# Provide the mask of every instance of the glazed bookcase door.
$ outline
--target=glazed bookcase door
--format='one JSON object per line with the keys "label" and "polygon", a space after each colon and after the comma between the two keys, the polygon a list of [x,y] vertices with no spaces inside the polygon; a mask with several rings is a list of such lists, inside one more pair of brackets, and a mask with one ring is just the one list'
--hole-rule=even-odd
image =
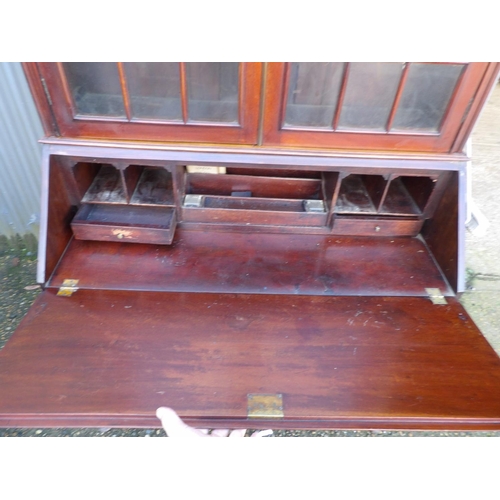
{"label": "glazed bookcase door", "polygon": [[489,67],[486,63],[295,63],[269,63],[267,69],[263,143],[267,145],[409,151],[452,152],[455,140],[481,82]]}
{"label": "glazed bookcase door", "polygon": [[257,143],[261,78],[261,64],[229,62],[215,63],[126,63],[38,63],[38,70],[50,96],[59,134],[64,137],[161,141],[250,144]]}

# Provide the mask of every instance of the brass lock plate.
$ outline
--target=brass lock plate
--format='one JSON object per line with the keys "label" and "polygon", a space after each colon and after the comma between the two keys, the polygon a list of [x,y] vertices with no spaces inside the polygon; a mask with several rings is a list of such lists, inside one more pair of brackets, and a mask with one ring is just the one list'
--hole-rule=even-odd
{"label": "brass lock plate", "polygon": [[283,399],[282,394],[263,394],[256,393],[247,395],[247,416],[250,418],[284,418]]}

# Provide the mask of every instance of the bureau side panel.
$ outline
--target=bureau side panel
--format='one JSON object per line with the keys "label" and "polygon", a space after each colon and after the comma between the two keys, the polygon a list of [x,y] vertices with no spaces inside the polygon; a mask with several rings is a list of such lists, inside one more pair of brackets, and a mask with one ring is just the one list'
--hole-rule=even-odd
{"label": "bureau side panel", "polygon": [[464,291],[464,272],[465,218],[465,174],[460,172],[453,172],[450,178],[449,184],[443,195],[432,219],[426,221],[422,231],[422,235],[453,290],[458,293]]}

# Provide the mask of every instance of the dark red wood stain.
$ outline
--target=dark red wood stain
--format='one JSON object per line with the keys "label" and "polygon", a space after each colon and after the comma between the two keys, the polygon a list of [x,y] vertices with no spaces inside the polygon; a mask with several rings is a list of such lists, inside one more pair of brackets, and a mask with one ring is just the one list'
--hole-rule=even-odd
{"label": "dark red wood stain", "polygon": [[[226,80],[213,63],[180,63],[180,83],[168,92],[182,95],[179,121],[133,118],[135,92],[130,94],[125,66],[118,65],[127,117],[77,115],[62,63],[26,63],[24,67],[47,134],[62,137],[45,139],[39,279],[46,288],[0,354],[0,426],[160,426],[154,411],[160,406],[172,406],[188,424],[206,427],[271,428],[500,429],[500,360],[453,295],[463,289],[466,161],[462,148],[500,67],[500,63],[465,63],[438,129],[393,130],[405,88],[403,77],[387,113],[387,130],[337,129],[350,83],[347,64],[336,104],[316,92],[333,77],[330,71],[299,71],[303,95],[287,96],[297,73],[284,63],[240,63],[238,76],[238,116],[228,123],[210,111],[211,121],[195,122],[196,111],[218,98]],[[325,105],[333,127],[282,126],[288,99],[301,106]],[[247,395],[256,393],[283,394],[283,419],[247,419]],[[203,73],[199,78],[204,104],[190,98],[193,66]],[[226,174],[187,173],[187,165],[226,167]],[[77,289],[69,298],[55,295],[65,279],[78,280]],[[432,305],[427,288],[437,288],[447,297],[448,305]],[[376,87],[368,77],[364,90],[376,100]],[[143,82],[147,97],[147,80],[163,81],[152,69]],[[97,173],[102,165],[112,177],[100,180]]]}
{"label": "dark red wood stain", "polygon": [[439,288],[446,293],[447,286],[424,244],[417,238],[353,238],[317,235],[306,235],[225,233],[177,230],[172,246],[132,245],[125,243],[102,243],[73,240],[49,283],[51,287],[60,287],[64,279],[79,279],[81,288],[165,291],[217,292],[237,293],[347,295],[426,295],[425,288]]}
{"label": "dark red wood stain", "polygon": [[[325,297],[89,291],[80,290],[70,297],[58,297],[51,291],[44,292],[0,356],[0,425],[52,425],[58,419],[88,425],[155,425],[154,412],[161,404],[173,407],[191,422],[217,422],[220,418],[232,426],[319,427],[335,423],[335,427],[377,427],[472,428],[500,426],[500,360],[454,298],[445,306],[433,306],[427,298],[375,297]],[[285,420],[246,420],[247,393],[283,393]]]}

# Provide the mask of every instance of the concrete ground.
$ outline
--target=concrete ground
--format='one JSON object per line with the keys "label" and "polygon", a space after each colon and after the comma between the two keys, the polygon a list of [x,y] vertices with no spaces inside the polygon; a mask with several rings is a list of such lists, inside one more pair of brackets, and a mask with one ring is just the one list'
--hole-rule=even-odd
{"label": "concrete ground", "polygon": [[[472,165],[471,172],[473,211],[477,209],[474,218],[480,223],[476,229],[467,231],[466,242],[466,263],[469,280],[469,289],[463,295],[461,300],[467,310],[495,350],[500,356],[500,84],[497,84],[477,124],[472,136]],[[476,225],[473,219],[471,229]]]}
{"label": "concrete ground", "polygon": [[[473,163],[471,168],[473,217],[470,222],[466,238],[466,261],[468,281],[468,290],[460,297],[463,304],[494,349],[500,356],[500,85],[496,85],[472,135],[472,147]],[[4,345],[40,291],[35,282],[35,255],[27,249],[19,248],[0,254],[0,349]],[[162,430],[151,429],[22,429],[0,428],[0,436],[166,436]],[[500,436],[500,432],[446,432],[358,431],[291,431],[275,431],[274,436],[466,436]]]}

